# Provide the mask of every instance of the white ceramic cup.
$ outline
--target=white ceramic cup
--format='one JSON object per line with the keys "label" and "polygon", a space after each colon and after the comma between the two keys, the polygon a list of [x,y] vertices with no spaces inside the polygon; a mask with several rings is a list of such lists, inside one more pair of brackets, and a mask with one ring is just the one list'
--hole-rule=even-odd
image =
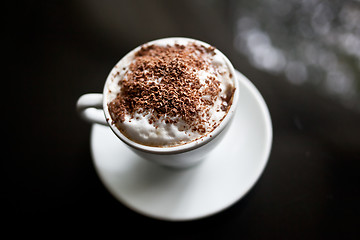
{"label": "white ceramic cup", "polygon": [[[215,49],[216,54],[220,54],[224,59],[233,78],[235,89],[232,102],[227,114],[218,126],[210,133],[197,140],[177,146],[167,147],[156,147],[143,145],[133,141],[128,138],[123,134],[119,130],[113,123],[109,113],[106,99],[104,96],[109,92],[107,87],[111,77],[112,70],[106,80],[103,92],[103,94],[93,93],[86,94],[80,97],[77,102],[77,110],[82,117],[82,118],[91,123],[95,123],[109,126],[116,136],[128,146],[132,150],[137,154],[144,158],[165,166],[177,168],[184,168],[192,166],[203,160],[220,141],[228,128],[233,117],[238,104],[239,94],[239,84],[237,80],[234,68],[228,58],[217,49]],[[155,44],[166,41],[189,42],[194,42],[209,48],[210,45],[204,42],[198,40],[186,38],[178,38],[166,38],[152,41],[146,44]],[[131,55],[139,50],[141,45],[130,52],[121,59],[123,59]],[[116,65],[119,69],[125,61],[120,60]]]}

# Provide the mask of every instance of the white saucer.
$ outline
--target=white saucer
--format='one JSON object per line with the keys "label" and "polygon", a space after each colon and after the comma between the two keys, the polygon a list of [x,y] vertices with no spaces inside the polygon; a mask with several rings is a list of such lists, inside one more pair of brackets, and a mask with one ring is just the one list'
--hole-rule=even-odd
{"label": "white saucer", "polygon": [[262,173],[268,160],[272,143],[272,125],[268,109],[261,95],[252,83],[239,72],[237,77],[240,82],[240,92],[239,105],[230,128],[223,140],[213,151],[211,155],[197,166],[183,170],[168,169],[141,158],[136,155],[123,143],[118,139],[108,127],[94,124],[91,133],[91,147],[94,164],[100,178],[108,190],[122,203],[137,212],[147,216],[163,220],[176,221],[194,220],[212,215],[221,211],[235,203],[251,189]]}

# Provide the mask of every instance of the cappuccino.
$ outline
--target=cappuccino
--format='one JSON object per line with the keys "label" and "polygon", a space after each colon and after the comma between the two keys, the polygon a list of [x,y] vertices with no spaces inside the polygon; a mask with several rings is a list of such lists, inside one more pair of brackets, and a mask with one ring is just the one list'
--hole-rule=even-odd
{"label": "cappuccino", "polygon": [[134,142],[148,146],[163,147],[169,147],[181,145],[197,140],[211,133],[221,122],[226,115],[231,105],[235,89],[235,76],[231,75],[230,67],[222,54],[213,47],[189,40],[171,39],[145,44],[125,56],[113,69],[109,75],[110,79],[107,83],[105,97],[110,117],[109,121],[117,127],[121,133]]}

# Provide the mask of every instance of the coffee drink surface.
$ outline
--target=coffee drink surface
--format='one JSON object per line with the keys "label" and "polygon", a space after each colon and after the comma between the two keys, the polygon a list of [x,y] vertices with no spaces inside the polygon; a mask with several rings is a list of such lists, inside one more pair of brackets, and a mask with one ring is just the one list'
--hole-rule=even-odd
{"label": "coffee drink surface", "polygon": [[199,139],[213,131],[220,123],[226,115],[232,101],[234,90],[234,77],[230,72],[229,67],[223,55],[213,47],[203,45],[193,41],[168,40],[151,44],[145,44],[136,51],[130,53],[121,60],[114,68],[110,74],[111,79],[107,83],[108,92],[105,96],[112,123],[128,138],[138,143],[149,146],[164,147],[178,146]]}

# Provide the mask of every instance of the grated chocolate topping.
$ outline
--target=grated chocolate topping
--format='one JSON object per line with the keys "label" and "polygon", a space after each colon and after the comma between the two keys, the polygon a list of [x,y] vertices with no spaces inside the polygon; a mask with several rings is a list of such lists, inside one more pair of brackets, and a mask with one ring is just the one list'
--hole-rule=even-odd
{"label": "grated chocolate topping", "polygon": [[[126,114],[134,118],[136,114],[151,114],[148,119],[149,123],[155,125],[158,120],[168,123],[173,123],[177,121],[176,119],[182,119],[194,131],[205,133],[204,122],[210,119],[209,112],[209,106],[213,105],[221,90],[219,86],[220,82],[214,77],[208,77],[205,81],[206,84],[202,84],[197,73],[200,70],[208,70],[215,48],[201,46],[194,43],[184,45],[175,44],[174,46],[169,46],[145,45],[135,54],[135,58],[131,63],[123,79],[119,80],[120,90],[115,99],[108,104],[110,114],[114,122],[124,122]],[[224,103],[221,108],[221,111],[227,111],[228,102],[223,98]]]}

